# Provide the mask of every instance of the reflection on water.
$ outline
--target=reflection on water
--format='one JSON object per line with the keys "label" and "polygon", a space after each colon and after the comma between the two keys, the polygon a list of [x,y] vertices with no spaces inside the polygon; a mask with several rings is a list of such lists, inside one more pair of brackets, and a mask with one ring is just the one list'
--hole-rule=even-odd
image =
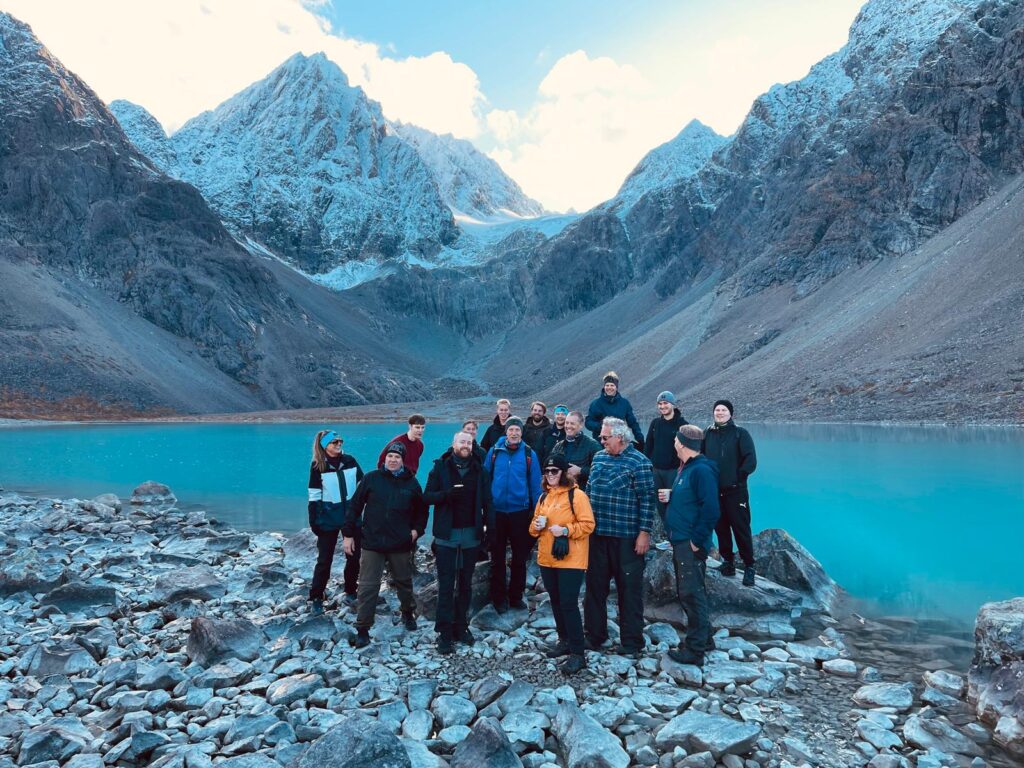
{"label": "reflection on water", "polygon": [[[947,616],[970,622],[982,602],[1024,594],[1024,571],[1016,563],[1018,544],[1024,537],[1024,431],[1009,428],[840,425],[746,424],[756,440],[759,462],[750,484],[754,528],[783,527],[803,543],[850,594],[876,602],[882,612]],[[125,497],[137,483],[151,478],[171,485],[182,504],[207,507],[220,519],[245,530],[295,531],[306,523],[306,486],[314,424],[171,424],[163,425],[62,426],[0,430],[0,484],[15,490],[59,496],[88,497],[111,490]],[[404,425],[356,424],[339,427],[347,450],[368,469],[388,440],[403,430]],[[450,443],[455,424],[430,424],[419,477],[424,483],[432,461]]]}

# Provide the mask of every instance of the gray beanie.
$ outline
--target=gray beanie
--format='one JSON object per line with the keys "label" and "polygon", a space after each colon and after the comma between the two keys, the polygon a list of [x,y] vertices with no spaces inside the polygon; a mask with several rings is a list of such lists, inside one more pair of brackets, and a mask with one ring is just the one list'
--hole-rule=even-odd
{"label": "gray beanie", "polygon": [[673,393],[669,391],[662,391],[657,397],[656,402],[660,402],[664,401],[676,406],[676,399]]}
{"label": "gray beanie", "polygon": [[511,426],[517,426],[521,429],[525,428],[524,427],[524,423],[522,419],[516,416],[510,416],[506,421],[504,427],[505,431]]}

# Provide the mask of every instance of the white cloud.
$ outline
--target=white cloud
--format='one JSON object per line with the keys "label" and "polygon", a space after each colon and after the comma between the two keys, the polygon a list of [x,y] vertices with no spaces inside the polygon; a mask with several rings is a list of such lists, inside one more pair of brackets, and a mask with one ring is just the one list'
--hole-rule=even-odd
{"label": "white cloud", "polygon": [[674,136],[690,117],[687,102],[674,94],[666,98],[632,66],[619,64],[609,57],[590,58],[584,51],[577,51],[558,59],[539,86],[537,103],[524,115],[493,111],[486,116],[489,129],[500,145],[490,153],[520,184],[526,192],[550,208],[583,210],[612,197],[625,177],[648,150]]}
{"label": "white cloud", "polygon": [[49,49],[108,102],[122,97],[147,107],[171,132],[191,117],[216,105],[262,77],[297,51],[310,54],[322,51],[340,65],[353,85],[359,86],[380,103],[387,117],[412,122],[434,131],[469,138],[479,134],[482,97],[475,72],[443,52],[401,59],[385,56],[379,46],[333,34],[329,23],[315,12],[324,3],[293,0],[106,0],[96,3],[55,0],[0,0],[0,7],[28,24]]}

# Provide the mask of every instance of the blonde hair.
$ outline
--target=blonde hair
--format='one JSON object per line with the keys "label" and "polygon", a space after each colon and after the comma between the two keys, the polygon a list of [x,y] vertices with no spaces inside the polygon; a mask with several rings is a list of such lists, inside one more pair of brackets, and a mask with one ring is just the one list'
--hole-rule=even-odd
{"label": "blonde hair", "polygon": [[496,401],[496,405],[507,405],[511,406],[511,401],[505,398],[503,398]]}
{"label": "blonde hair", "polygon": [[328,467],[327,462],[327,455],[325,450],[321,443],[321,438],[333,430],[324,429],[318,432],[314,438],[312,450],[312,461],[316,466],[318,471],[322,473],[327,471]]}

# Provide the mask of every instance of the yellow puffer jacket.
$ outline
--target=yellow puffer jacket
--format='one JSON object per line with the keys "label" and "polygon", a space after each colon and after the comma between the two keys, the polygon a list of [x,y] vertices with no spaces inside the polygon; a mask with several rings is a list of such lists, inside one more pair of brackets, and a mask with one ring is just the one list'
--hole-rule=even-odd
{"label": "yellow puffer jacket", "polygon": [[[538,539],[538,564],[546,567],[584,569],[588,568],[588,540],[595,527],[595,521],[589,499],[581,489],[576,488],[573,495],[573,508],[575,512],[575,519],[569,503],[569,488],[564,486],[556,486],[548,489],[542,502],[538,504],[530,524],[530,534]],[[558,560],[551,555],[552,544],[555,537],[548,528],[553,525],[569,528],[569,553],[564,559]],[[533,524],[538,516],[547,516],[547,521],[543,531],[537,531]]]}

